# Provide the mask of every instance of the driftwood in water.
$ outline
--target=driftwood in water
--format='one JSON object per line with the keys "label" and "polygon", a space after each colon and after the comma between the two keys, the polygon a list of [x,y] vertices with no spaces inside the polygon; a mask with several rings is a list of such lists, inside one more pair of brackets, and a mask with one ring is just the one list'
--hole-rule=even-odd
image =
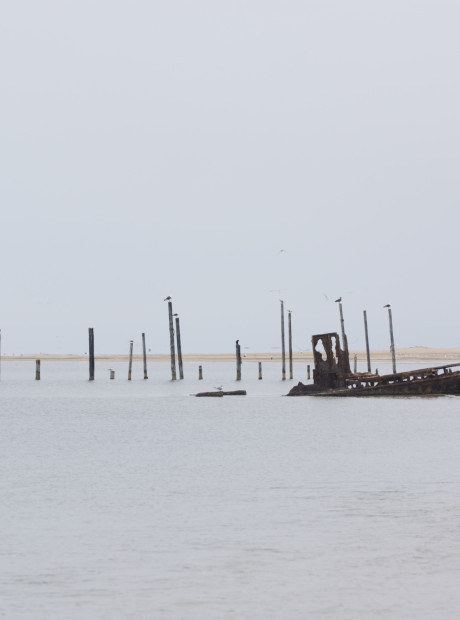
{"label": "driftwood in water", "polygon": [[198,393],[194,396],[199,397],[223,397],[224,393],[221,391],[217,391],[219,392],[204,392]]}
{"label": "driftwood in water", "polygon": [[247,394],[246,390],[235,390],[233,391],[224,391],[208,392],[204,392],[198,393],[194,396],[201,397],[219,397],[236,395],[237,396],[247,395]]}

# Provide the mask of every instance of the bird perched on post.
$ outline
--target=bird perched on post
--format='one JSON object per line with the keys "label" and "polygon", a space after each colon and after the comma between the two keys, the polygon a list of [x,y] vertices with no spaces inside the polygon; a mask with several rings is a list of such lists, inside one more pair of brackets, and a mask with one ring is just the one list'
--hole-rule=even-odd
{"label": "bird perched on post", "polygon": [[171,296],[169,296],[165,298],[164,301],[168,301],[171,300]]}
{"label": "bird perched on post", "polygon": [[340,303],[342,301],[342,297],[340,297],[334,301],[336,302],[334,303]]}
{"label": "bird perched on post", "polygon": [[382,307],[386,308],[390,308],[390,304],[387,304]]}

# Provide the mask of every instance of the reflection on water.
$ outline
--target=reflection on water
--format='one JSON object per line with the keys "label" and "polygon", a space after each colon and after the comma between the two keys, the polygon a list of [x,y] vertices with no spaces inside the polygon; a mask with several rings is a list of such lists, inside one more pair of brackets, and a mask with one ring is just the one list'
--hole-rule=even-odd
{"label": "reflection on water", "polygon": [[[3,363],[0,387],[1,409],[2,501],[0,505],[2,577],[0,611],[5,618],[191,619],[420,618],[457,618],[460,599],[457,577],[460,559],[460,401],[458,397],[395,399],[345,399],[282,398],[293,382],[281,382],[279,364],[264,364],[264,381],[257,381],[257,364],[243,364],[243,383],[249,396],[199,400],[188,395],[218,386],[235,390],[234,364],[203,364],[205,379],[199,382],[197,365],[185,365],[186,381],[169,382],[167,364],[150,364],[148,381],[142,380],[142,365],[133,368],[133,381],[127,382],[127,364],[115,364],[116,381],[109,381],[108,364],[96,364],[96,382],[87,382],[87,366],[82,363],[42,363],[42,381],[34,381],[34,363]],[[295,382],[306,378],[306,366],[295,365]]]}

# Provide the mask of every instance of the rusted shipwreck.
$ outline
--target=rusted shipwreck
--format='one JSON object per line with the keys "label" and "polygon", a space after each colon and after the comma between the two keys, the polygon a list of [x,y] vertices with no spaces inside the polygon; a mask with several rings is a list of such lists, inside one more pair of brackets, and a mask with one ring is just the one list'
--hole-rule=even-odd
{"label": "rusted shipwreck", "polygon": [[460,370],[452,370],[459,367],[460,363],[432,367],[384,375],[376,373],[352,373],[350,369],[349,357],[347,346],[344,351],[340,346],[340,340],[337,333],[327,333],[312,336],[312,344],[315,367],[313,373],[313,384],[304,385],[300,383],[291,389],[288,396],[329,396],[333,397],[425,395],[434,394],[460,394]]}

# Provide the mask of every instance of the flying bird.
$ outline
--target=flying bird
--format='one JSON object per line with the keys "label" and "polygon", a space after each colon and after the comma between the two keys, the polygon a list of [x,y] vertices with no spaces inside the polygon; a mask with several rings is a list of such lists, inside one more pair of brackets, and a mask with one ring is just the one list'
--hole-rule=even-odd
{"label": "flying bird", "polygon": [[334,303],[340,303],[342,301],[342,297],[340,297],[334,301],[336,302]]}
{"label": "flying bird", "polygon": [[171,296],[169,296],[165,298],[164,301],[171,300]]}

